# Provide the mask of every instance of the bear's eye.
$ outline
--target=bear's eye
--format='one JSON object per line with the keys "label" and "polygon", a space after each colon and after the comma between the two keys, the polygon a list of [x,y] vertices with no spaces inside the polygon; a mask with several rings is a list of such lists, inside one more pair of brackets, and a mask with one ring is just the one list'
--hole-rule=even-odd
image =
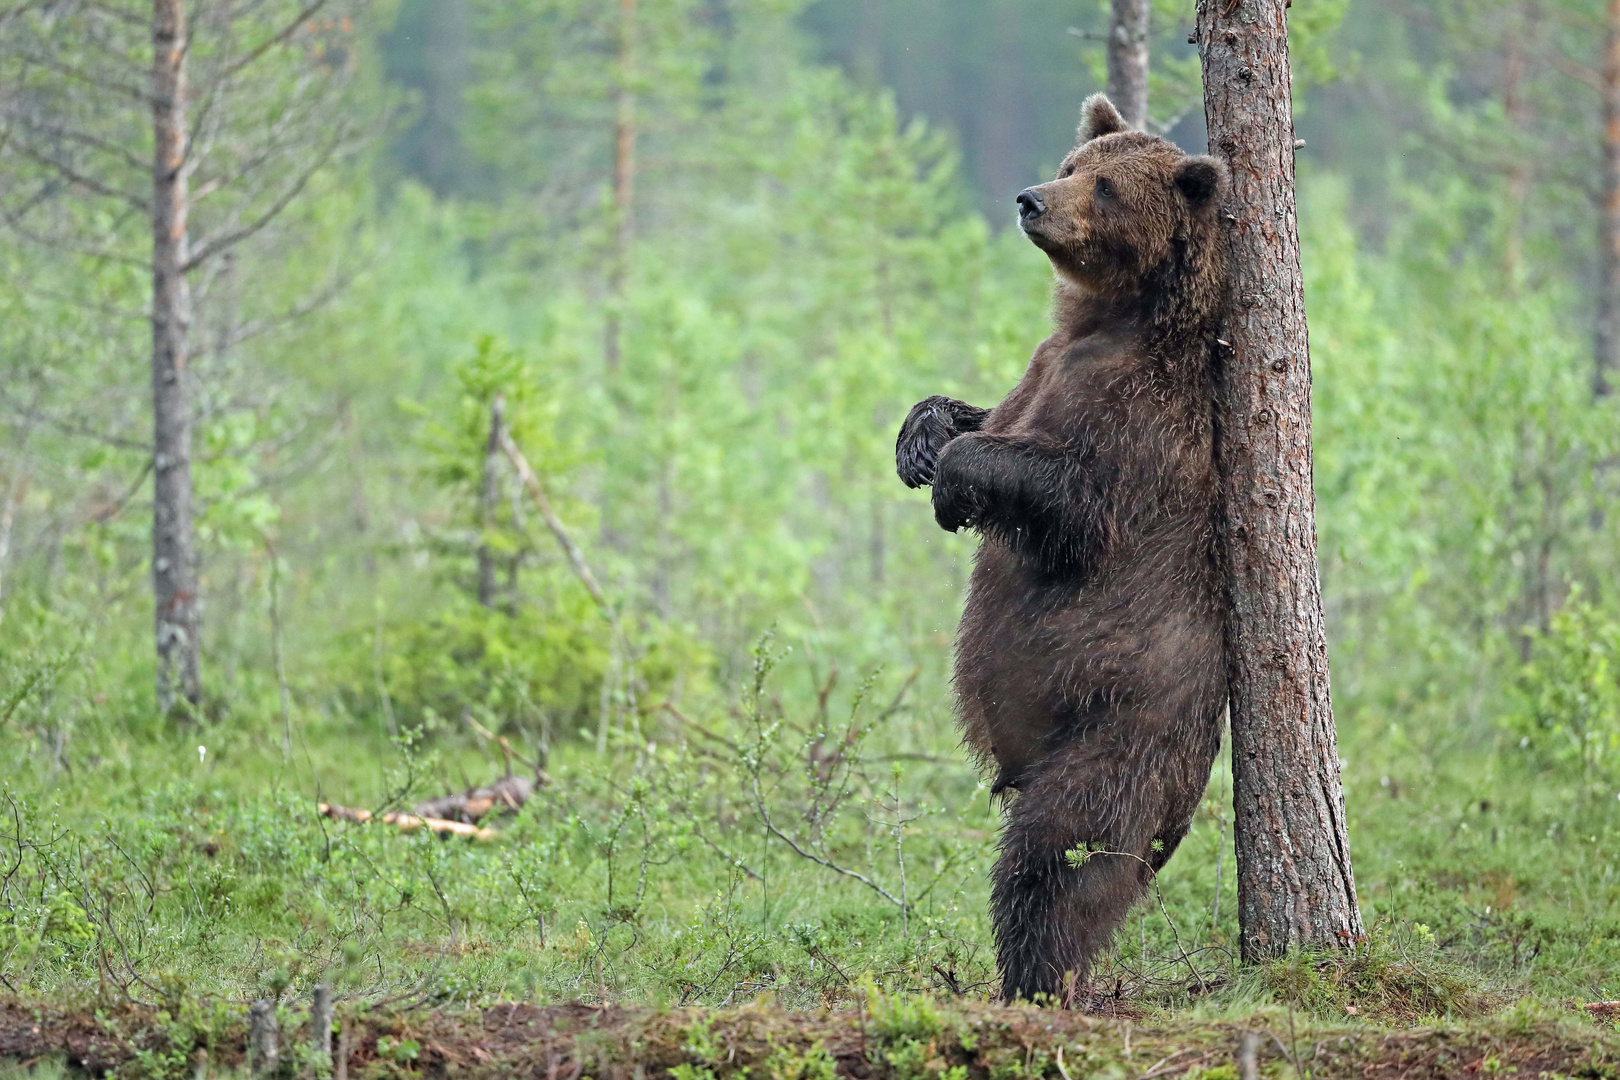
{"label": "bear's eye", "polygon": [[1117,192],[1111,181],[1105,177],[1100,177],[1096,180],[1095,189],[1095,193],[1098,198],[1111,200],[1117,198]]}

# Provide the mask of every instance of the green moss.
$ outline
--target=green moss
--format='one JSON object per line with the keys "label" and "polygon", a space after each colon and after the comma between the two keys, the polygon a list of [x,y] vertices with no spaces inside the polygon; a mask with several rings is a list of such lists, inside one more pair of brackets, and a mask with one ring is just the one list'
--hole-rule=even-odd
{"label": "green moss", "polygon": [[1481,990],[1479,981],[1439,953],[1433,934],[1421,924],[1400,930],[1386,922],[1376,925],[1365,940],[1350,949],[1326,951],[1297,950],[1263,964],[1244,977],[1254,979],[1271,1001],[1323,1018],[1359,1017],[1408,1024],[1425,1019],[1477,1015],[1489,1009],[1494,999]]}

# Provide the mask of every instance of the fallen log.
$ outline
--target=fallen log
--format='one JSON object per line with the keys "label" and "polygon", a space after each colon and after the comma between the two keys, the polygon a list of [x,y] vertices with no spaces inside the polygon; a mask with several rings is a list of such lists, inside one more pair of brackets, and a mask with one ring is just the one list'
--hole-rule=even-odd
{"label": "fallen log", "polygon": [[532,795],[535,788],[534,782],[522,776],[509,776],[493,784],[470,789],[463,793],[446,795],[417,804],[412,811],[422,817],[475,824],[492,811],[519,811]]}
{"label": "fallen log", "polygon": [[[469,823],[419,815],[394,812],[386,812],[375,819],[395,826],[402,831],[411,832],[425,828],[435,833],[463,836],[485,842],[493,841],[497,834],[491,829],[477,827]],[[323,816],[331,819],[367,823],[375,818],[370,810],[344,807],[326,803],[318,803],[318,812]]]}

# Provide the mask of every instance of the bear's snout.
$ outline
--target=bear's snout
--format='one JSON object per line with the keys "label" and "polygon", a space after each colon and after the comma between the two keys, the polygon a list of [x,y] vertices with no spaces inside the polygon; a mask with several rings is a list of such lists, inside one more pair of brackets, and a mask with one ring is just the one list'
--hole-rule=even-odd
{"label": "bear's snout", "polygon": [[1046,213],[1047,206],[1040,193],[1033,188],[1027,188],[1016,196],[1020,223],[1025,224],[1031,222]]}

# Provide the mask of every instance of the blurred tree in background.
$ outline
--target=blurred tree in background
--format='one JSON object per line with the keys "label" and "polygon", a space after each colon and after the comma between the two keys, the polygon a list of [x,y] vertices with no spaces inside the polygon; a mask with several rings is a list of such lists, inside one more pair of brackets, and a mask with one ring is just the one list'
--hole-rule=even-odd
{"label": "blurred tree in background", "polygon": [[[205,454],[244,460],[257,437],[275,439],[276,409],[248,406],[256,382],[234,366],[239,345],[320,301],[317,289],[280,309],[244,306],[237,266],[237,249],[280,224],[297,197],[326,178],[362,127],[347,97],[355,71],[354,5],[190,5],[183,0],[161,0],[149,9],[137,4],[20,5],[7,13],[0,69],[4,98],[4,222],[28,263],[11,280],[20,296],[37,290],[32,267],[49,263],[68,276],[123,267],[123,281],[104,278],[89,296],[54,293],[63,310],[116,341],[143,313],[150,322],[151,439],[128,434],[121,401],[113,417],[84,412],[90,401],[43,393],[44,370],[37,358],[29,373],[38,392],[14,403],[29,429],[41,423],[145,454],[152,481],[152,555],[158,708],[200,705],[200,596],[196,542],[193,427],[202,418],[205,442],[219,431],[209,421],[236,422],[236,449],[205,445]],[[125,372],[101,370],[112,386],[128,387]],[[238,474],[232,496],[245,496],[252,482]],[[149,276],[149,292],[138,286],[139,272]]]}

